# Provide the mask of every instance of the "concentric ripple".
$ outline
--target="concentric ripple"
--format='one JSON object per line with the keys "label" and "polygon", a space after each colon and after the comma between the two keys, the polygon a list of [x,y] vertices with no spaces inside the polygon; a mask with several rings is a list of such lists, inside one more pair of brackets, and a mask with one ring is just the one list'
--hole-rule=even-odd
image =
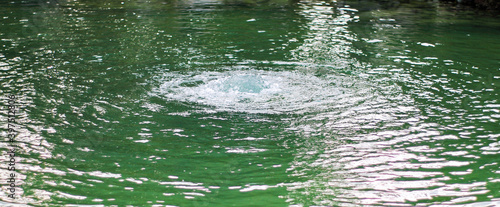
{"label": "concentric ripple", "polygon": [[175,73],[166,74],[160,87],[153,90],[154,93],[171,101],[178,101],[202,105],[207,109],[212,109],[216,111],[227,111],[253,113],[267,113],[271,114],[282,113],[300,113],[323,110],[340,103],[347,98],[363,92],[367,89],[366,84],[361,81],[355,81],[350,78],[338,75],[317,76],[303,72],[290,71],[234,70],[223,72],[206,72],[185,74]]}

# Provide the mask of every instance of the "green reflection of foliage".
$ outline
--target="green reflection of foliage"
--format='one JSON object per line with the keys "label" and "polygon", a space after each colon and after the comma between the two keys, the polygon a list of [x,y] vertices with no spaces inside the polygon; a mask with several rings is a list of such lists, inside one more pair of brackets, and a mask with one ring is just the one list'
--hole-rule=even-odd
{"label": "green reflection of foliage", "polygon": [[285,6],[290,4],[300,2],[297,0],[207,0],[197,0],[199,1],[193,0],[184,1],[182,0],[137,0],[138,1],[124,0],[119,1],[113,0],[104,0],[100,1],[96,0],[80,0],[74,1],[67,0],[58,2],[62,5],[68,6],[79,5],[83,5],[91,7],[97,7],[113,9],[129,9],[133,8],[138,9],[163,9],[175,7],[179,6],[200,5],[206,4],[217,5],[245,6],[275,5],[280,6]]}

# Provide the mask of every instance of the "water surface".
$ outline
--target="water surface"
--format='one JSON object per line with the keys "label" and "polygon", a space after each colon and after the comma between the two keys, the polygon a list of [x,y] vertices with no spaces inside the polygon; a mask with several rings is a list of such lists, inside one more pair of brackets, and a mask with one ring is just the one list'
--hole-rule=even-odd
{"label": "water surface", "polygon": [[[498,90],[500,75],[500,23],[496,18],[431,3],[381,4],[369,1],[321,1],[244,5],[213,1],[171,2],[146,2],[77,1],[70,3],[41,3],[35,2],[1,3],[0,28],[0,59],[2,103],[2,136],[7,134],[7,94],[16,95],[18,107],[16,141],[18,185],[16,199],[7,198],[7,181],[2,179],[2,202],[42,206],[81,205],[126,206],[407,206],[500,205],[500,131],[498,127],[500,107]],[[0,175],[6,179],[9,143],[2,142],[2,166]]]}

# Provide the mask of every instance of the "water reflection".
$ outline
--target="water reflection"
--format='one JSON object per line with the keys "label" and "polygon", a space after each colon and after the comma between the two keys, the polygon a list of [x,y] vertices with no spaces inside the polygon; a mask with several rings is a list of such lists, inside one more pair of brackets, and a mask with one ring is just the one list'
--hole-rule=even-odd
{"label": "water reflection", "polygon": [[361,51],[352,46],[352,42],[356,40],[356,35],[351,32],[348,25],[351,22],[356,22],[359,17],[356,14],[357,10],[349,7],[336,8],[328,2],[318,2],[300,3],[300,13],[309,21],[306,25],[308,34],[304,35],[304,43],[292,52],[293,59],[299,60],[303,62],[314,63],[328,64],[333,66],[337,69],[344,69],[348,67],[360,67],[356,64],[360,64],[352,57],[352,54],[359,54]]}
{"label": "water reflection", "polygon": [[[76,1],[63,4],[42,4],[33,7],[11,8],[9,15],[1,20],[2,31],[0,61],[2,93],[16,93],[23,105],[18,118],[21,123],[18,137],[20,153],[20,199],[15,202],[37,205],[83,204],[128,205],[224,206],[252,203],[259,206],[428,205],[450,205],[457,204],[498,205],[499,164],[495,159],[500,150],[496,125],[498,118],[498,57],[485,58],[467,53],[489,54],[480,48],[497,48],[491,44],[498,35],[493,21],[482,28],[464,27],[448,34],[443,33],[454,28],[444,10],[434,7],[427,13],[409,12],[406,6],[388,9],[376,3],[305,1],[298,4],[260,5],[254,8],[239,4],[223,4],[219,1],[187,2],[170,1],[154,3],[102,1]],[[11,202],[4,193],[0,199]],[[468,35],[482,37],[471,40]],[[455,46],[463,42],[467,47]]]}
{"label": "water reflection", "polygon": [[[473,122],[466,124],[460,120],[474,120],[471,116],[456,111],[468,110],[468,106],[463,104],[464,94],[462,89],[466,84],[460,86],[455,78],[451,82],[446,74],[442,74],[427,76],[415,75],[425,73],[425,68],[435,68],[434,57],[419,57],[424,48],[412,50],[408,41],[420,41],[413,43],[421,47],[438,48],[443,44],[414,37],[410,39],[402,37],[416,29],[414,24],[409,24],[396,15],[386,15],[375,21],[386,24],[373,24],[373,33],[358,32],[351,38],[335,33],[327,38],[322,37],[325,32],[314,32],[310,40],[306,40],[303,46],[299,47],[301,51],[315,51],[327,58],[313,58],[314,61],[334,60],[338,63],[355,62],[358,56],[360,61],[370,56],[370,63],[374,66],[356,68],[359,76],[374,81],[379,86],[374,88],[359,102],[341,111],[324,112],[303,117],[294,124],[303,128],[299,132],[310,140],[296,144],[306,148],[298,151],[290,170],[295,176],[306,180],[288,186],[291,193],[288,201],[299,206],[320,205],[343,205],[347,203],[365,205],[410,205],[441,200],[442,204],[452,204],[476,202],[480,205],[495,205],[495,200],[488,202],[493,196],[486,196],[495,190],[490,183],[491,177],[485,180],[482,176],[485,163],[478,164],[478,160],[485,160],[488,166],[498,166],[496,162],[488,162],[489,158],[476,149],[489,144],[488,137],[496,137],[494,130],[486,132],[487,136],[480,136],[496,120],[484,115],[484,110],[479,113],[486,125]],[[347,14],[334,15],[333,8],[320,4],[312,4],[304,7],[303,15],[308,16],[314,26],[310,31],[330,31],[346,30],[343,34],[349,34],[349,28],[360,31],[356,25],[365,20],[367,14],[358,14],[357,6],[342,5],[348,8],[338,8],[337,11],[349,11],[351,15]],[[353,49],[350,54],[342,50],[323,49],[307,43],[310,41],[322,45],[335,44],[347,48],[351,45],[356,45],[360,50]],[[345,23],[345,27],[323,25],[325,18],[334,23]],[[481,90],[489,101],[496,102],[488,98],[496,91],[490,86],[490,90]],[[362,50],[365,55],[355,56]],[[385,56],[387,51],[395,56]],[[458,97],[453,101],[448,98],[454,96]],[[450,91],[449,96],[441,91]],[[394,60],[395,64],[385,60]],[[380,12],[373,12],[376,17]],[[347,40],[338,42],[343,38]]]}

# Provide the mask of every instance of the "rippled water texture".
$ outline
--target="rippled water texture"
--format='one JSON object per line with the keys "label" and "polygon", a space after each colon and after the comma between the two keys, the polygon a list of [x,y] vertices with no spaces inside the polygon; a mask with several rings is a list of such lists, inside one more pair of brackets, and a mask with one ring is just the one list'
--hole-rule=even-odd
{"label": "rippled water texture", "polygon": [[[268,114],[283,113],[298,113],[306,111],[314,111],[330,109],[336,105],[340,105],[339,101],[347,102],[356,99],[358,94],[353,93],[361,93],[368,90],[358,89],[357,92],[352,79],[342,80],[343,77],[328,76],[324,77],[317,77],[312,75],[299,72],[280,71],[280,72],[269,71],[241,70],[236,69],[225,72],[203,72],[199,74],[194,74],[182,75],[175,73],[169,73],[165,79],[162,79],[163,84],[157,89],[153,90],[156,94],[169,100],[176,100],[188,103],[197,103],[204,106],[207,110],[220,111],[227,111]],[[355,85],[361,85],[359,82]]]}
{"label": "rippled water texture", "polygon": [[[1,142],[1,180],[0,205],[59,206],[69,205],[126,206],[477,206],[500,206],[500,107],[498,90],[500,77],[500,23],[497,18],[441,4],[421,2],[329,1],[310,1],[290,2],[275,0],[265,3],[246,1],[75,1],[18,1],[0,3],[0,30],[1,134],[6,141],[9,133],[9,95],[16,95],[15,143]],[[12,148],[16,149],[16,199],[9,198],[9,153]]]}

